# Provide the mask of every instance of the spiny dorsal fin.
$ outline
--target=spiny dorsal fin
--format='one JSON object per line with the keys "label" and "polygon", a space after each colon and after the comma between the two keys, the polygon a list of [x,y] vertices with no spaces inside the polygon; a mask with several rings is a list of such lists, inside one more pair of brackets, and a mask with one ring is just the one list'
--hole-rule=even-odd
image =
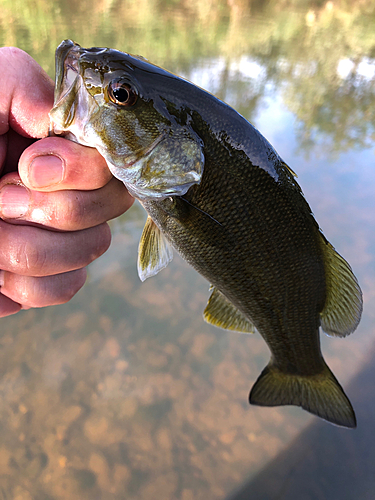
{"label": "spiny dorsal fin", "polygon": [[335,250],[331,244],[323,237],[321,238],[325,265],[327,297],[324,308],[320,314],[322,328],[328,335],[344,337],[352,333],[356,328],[361,318],[363,304],[362,297],[362,293],[357,280],[352,271],[350,266]]}
{"label": "spiny dorsal fin", "polygon": [[148,215],[139,244],[138,251],[138,274],[141,281],[145,281],[148,278],[157,274],[161,270],[166,267],[173,257],[172,247],[163,234]]}
{"label": "spiny dorsal fin", "polygon": [[254,325],[220,292],[215,287],[211,287],[212,292],[204,312],[204,317],[205,321],[217,327],[243,333],[254,333],[255,329]]}
{"label": "spiny dorsal fin", "polygon": [[286,168],[293,177],[297,178],[299,176],[284,162],[282,162],[284,167]]}

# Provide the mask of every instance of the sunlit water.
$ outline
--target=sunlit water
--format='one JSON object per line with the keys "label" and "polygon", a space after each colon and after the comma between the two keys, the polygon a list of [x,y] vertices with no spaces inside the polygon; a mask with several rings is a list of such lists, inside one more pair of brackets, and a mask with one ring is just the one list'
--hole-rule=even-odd
{"label": "sunlit water", "polygon": [[[136,274],[137,245],[146,216],[137,203],[128,213],[112,223],[113,241],[110,251],[90,266],[87,285],[68,305],[29,311],[1,320],[0,351],[0,499],[160,499],[171,500],[257,499],[372,498],[375,477],[367,459],[371,455],[375,402],[371,381],[371,368],[374,356],[374,204],[374,61],[371,50],[375,42],[367,28],[375,19],[369,6],[344,10],[330,1],[319,9],[307,6],[304,10],[266,2],[263,11],[239,1],[207,4],[203,2],[160,4],[149,2],[100,2],[93,8],[91,3],[81,5],[37,2],[4,2],[0,15],[0,43],[18,45],[32,54],[53,75],[54,49],[61,40],[70,36],[83,46],[106,45],[141,54],[220,96],[250,120],[268,139],[294,171],[324,233],[354,269],[364,291],[365,309],[361,326],[347,339],[322,338],[324,357],[345,388],[357,411],[358,429],[352,432],[323,423],[298,408],[261,408],[248,406],[248,392],[270,356],[261,337],[229,333],[206,325],[201,317],[208,295],[208,284],[177,256],[168,268],[142,285]],[[327,441],[332,459],[318,466]]]}

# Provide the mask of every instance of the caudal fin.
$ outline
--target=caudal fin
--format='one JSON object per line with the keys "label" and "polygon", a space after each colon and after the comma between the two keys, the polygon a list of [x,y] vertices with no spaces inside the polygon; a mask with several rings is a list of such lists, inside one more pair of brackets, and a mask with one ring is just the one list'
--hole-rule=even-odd
{"label": "caudal fin", "polygon": [[250,393],[249,400],[251,404],[263,406],[271,406],[292,405],[299,406],[307,411],[320,417],[334,424],[345,427],[352,428],[356,428],[356,419],[354,411],[350,402],[339,383],[326,364],[321,373],[313,376],[306,376],[286,374],[278,370],[271,362],[263,371],[254,385]]}

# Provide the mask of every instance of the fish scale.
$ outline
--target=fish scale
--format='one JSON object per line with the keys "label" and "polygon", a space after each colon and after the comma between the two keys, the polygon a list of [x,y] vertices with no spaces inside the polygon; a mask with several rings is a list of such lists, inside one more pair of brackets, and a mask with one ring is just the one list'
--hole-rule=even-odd
{"label": "fish scale", "polygon": [[[312,266],[294,266],[310,280],[310,273],[320,287],[317,293],[311,286],[302,297],[294,273],[290,272],[288,259],[296,262],[304,249],[296,248],[297,256],[284,251],[284,239],[283,234],[287,224],[289,233],[289,246],[294,236],[284,210],[283,223],[277,235],[275,230],[278,223],[276,219],[265,224],[264,218],[258,216],[261,209],[254,212],[252,206],[259,208],[259,198],[263,199],[263,205],[274,205],[274,180],[266,176],[264,180],[271,184],[271,188],[267,189],[260,182],[253,190],[251,180],[253,169],[244,166],[244,188],[237,186],[235,192],[231,193],[232,200],[236,200],[237,210],[241,223],[235,225],[237,232],[243,235],[241,239],[236,234],[236,246],[225,245],[226,251],[222,256],[220,246],[217,252],[204,253],[200,265],[196,261],[196,252],[200,253],[199,246],[194,252],[194,267],[224,293],[243,312],[256,320],[256,325],[260,331],[273,331],[270,337],[263,335],[273,351],[277,351],[278,367],[292,364],[290,359],[291,349],[285,349],[286,338],[280,343],[282,336],[280,315],[276,315],[274,322],[270,325],[270,313],[266,310],[281,311],[284,318],[297,313],[299,321],[293,323],[295,328],[287,333],[292,336],[297,333],[295,329],[318,330],[319,320],[319,313],[323,306],[316,304],[315,315],[310,314],[315,296],[324,296],[324,268],[321,260],[316,273],[311,272]],[[194,205],[218,218],[214,207],[208,203],[200,205],[198,199],[211,199],[209,189],[220,198],[220,191],[227,187],[219,175],[210,176],[210,165],[206,163],[205,173],[200,186],[194,187],[191,200]],[[192,241],[189,230],[169,226],[163,228],[182,255],[188,260]],[[222,238],[222,229],[209,221],[203,231],[209,234],[212,242]],[[301,232],[297,226],[298,241],[294,242],[296,247],[308,247],[309,254],[314,247],[319,250],[317,243],[300,237]],[[299,372],[306,371],[306,356],[293,357],[293,365],[301,364]],[[259,306],[255,293],[254,280],[257,275],[257,287],[262,290],[260,294],[262,302]],[[291,307],[286,304],[284,294],[279,292],[285,287],[288,291],[288,297]],[[231,220],[228,213],[219,207],[223,220]],[[216,277],[206,271],[213,265]],[[205,183],[205,176],[212,178],[207,187]],[[304,311],[308,317],[308,326],[303,320]],[[238,255],[242,255],[243,266],[239,265]],[[309,361],[316,365],[315,358],[310,357]],[[224,173],[222,168],[218,168],[217,172]],[[284,281],[286,276],[290,277],[286,284]],[[233,262],[233,266],[228,267],[228,262]],[[233,234],[232,224],[229,235]],[[182,238],[183,231],[188,237]],[[282,350],[276,348],[281,343]],[[261,224],[263,231],[258,230]],[[203,225],[205,218],[201,217]],[[146,208],[151,209],[149,203]],[[217,182],[212,182],[213,177]],[[279,329],[278,335],[274,334]]]}
{"label": "fish scale", "polygon": [[136,56],[105,48],[84,49],[71,40],[65,40],[56,50],[56,86],[54,106],[50,113],[52,129],[88,146],[96,147],[106,160],[110,170],[142,204],[148,215],[139,246],[138,271],[142,280],[156,274],[171,261],[173,248],[211,284],[211,294],[204,312],[204,319],[215,326],[246,333],[260,332],[271,352],[271,359],[250,391],[250,403],[263,406],[296,405],[336,425],[356,427],[356,419],[352,406],[340,385],[324,361],[320,347],[319,326],[332,336],[346,336],[356,329],[362,313],[362,293],[349,264],[339,255],[322,234],[291,170],[262,135],[236,111],[209,93],[187,81]]}

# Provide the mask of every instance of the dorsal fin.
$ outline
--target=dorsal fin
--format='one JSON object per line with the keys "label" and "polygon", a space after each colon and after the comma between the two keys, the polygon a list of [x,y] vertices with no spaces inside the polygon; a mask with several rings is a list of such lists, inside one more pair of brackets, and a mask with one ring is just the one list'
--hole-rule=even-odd
{"label": "dorsal fin", "polygon": [[321,238],[325,267],[327,296],[324,308],[320,314],[322,328],[328,335],[344,337],[352,333],[357,327],[361,317],[363,304],[362,293],[358,282],[346,260],[338,254],[330,243],[322,236]]}
{"label": "dorsal fin", "polygon": [[148,278],[157,274],[161,270],[166,267],[173,257],[173,252],[172,247],[163,234],[153,221],[149,215],[148,217],[143,230],[138,249],[138,274],[141,281],[145,281]]}
{"label": "dorsal fin", "polygon": [[254,333],[255,329],[254,325],[219,291],[215,287],[211,287],[212,292],[204,312],[204,317],[205,321],[217,327],[243,333]]}
{"label": "dorsal fin", "polygon": [[299,176],[284,162],[282,162],[283,165],[289,172],[293,177],[297,178]]}

